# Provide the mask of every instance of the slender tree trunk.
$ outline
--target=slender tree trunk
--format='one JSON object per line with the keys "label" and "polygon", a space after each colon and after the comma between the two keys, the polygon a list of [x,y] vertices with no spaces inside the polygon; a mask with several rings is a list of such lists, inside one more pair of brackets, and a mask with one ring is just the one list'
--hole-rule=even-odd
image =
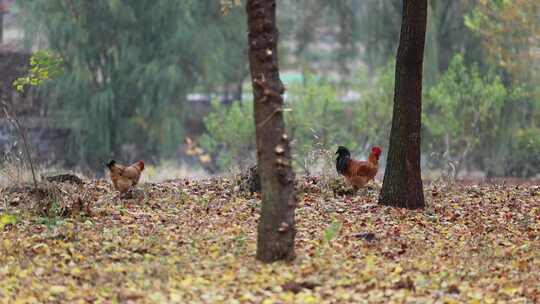
{"label": "slender tree trunk", "polygon": [[4,22],[4,13],[1,9],[0,7],[0,44],[4,43],[3,42],[3,38]]}
{"label": "slender tree trunk", "polygon": [[292,170],[288,136],[285,132],[285,126],[283,116],[283,99],[281,95],[284,91],[284,87],[279,77],[277,49],[278,32],[276,26],[276,0],[248,0],[246,7],[248,18],[248,27],[249,59],[254,98],[254,113],[256,129],[256,138],[258,165],[261,177],[262,197],[262,207],[258,230],[257,249],[257,259],[267,263],[279,260],[289,260],[295,258],[294,249],[295,227],[294,211],[296,206],[296,196],[294,188],[294,174]]}
{"label": "slender tree trunk", "polygon": [[399,46],[397,54],[393,116],[387,165],[382,188],[379,199],[380,204],[413,209],[425,207],[420,165],[420,140],[421,116],[422,75],[427,16],[427,0],[403,0],[403,14]]}

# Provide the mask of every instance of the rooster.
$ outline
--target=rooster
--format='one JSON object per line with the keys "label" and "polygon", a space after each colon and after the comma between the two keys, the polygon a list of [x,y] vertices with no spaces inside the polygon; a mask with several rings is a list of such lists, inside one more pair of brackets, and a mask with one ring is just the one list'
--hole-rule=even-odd
{"label": "rooster", "polygon": [[345,177],[346,179],[353,187],[355,194],[358,190],[358,189],[364,186],[377,175],[378,168],[378,161],[381,154],[381,148],[377,146],[373,147],[367,161],[360,161],[352,159],[350,152],[345,146],[339,146],[337,151],[336,168],[337,172]]}
{"label": "rooster", "polygon": [[129,189],[137,184],[140,178],[142,172],[145,166],[144,161],[141,160],[129,166],[125,166],[117,164],[115,160],[112,160],[106,164],[110,172],[110,176],[115,190],[119,191],[121,195],[127,192]]}

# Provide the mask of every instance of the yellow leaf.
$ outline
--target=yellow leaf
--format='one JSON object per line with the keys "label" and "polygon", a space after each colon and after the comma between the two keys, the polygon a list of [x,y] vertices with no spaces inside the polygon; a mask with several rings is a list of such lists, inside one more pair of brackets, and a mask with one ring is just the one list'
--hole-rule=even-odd
{"label": "yellow leaf", "polygon": [[294,301],[294,297],[295,297],[294,293],[290,292],[288,292],[280,295],[280,298],[283,302],[288,303],[293,303]]}
{"label": "yellow leaf", "polygon": [[241,301],[255,301],[256,298],[254,294],[250,292],[247,292],[243,294],[242,295],[240,298]]}
{"label": "yellow leaf", "polygon": [[171,293],[170,296],[170,301],[173,303],[183,303],[183,300],[182,295],[181,295],[177,293]]}
{"label": "yellow leaf", "polygon": [[208,154],[204,154],[199,157],[199,158],[201,162],[205,164],[211,162],[211,158]]}
{"label": "yellow leaf", "polygon": [[482,299],[483,299],[483,295],[481,292],[477,291],[471,291],[467,293],[467,296],[471,299],[469,299],[468,303],[473,304],[480,304]]}
{"label": "yellow leaf", "polygon": [[199,286],[202,285],[206,285],[210,282],[209,281],[201,277],[197,277],[194,282],[194,284],[199,285]]}
{"label": "yellow leaf", "polygon": [[218,245],[214,244],[209,247],[210,255],[214,258],[215,258],[219,257],[220,253],[220,247]]}
{"label": "yellow leaf", "polygon": [[54,285],[49,288],[51,289],[49,289],[52,294],[58,294],[63,293],[67,291],[67,288],[65,286],[61,285]]}
{"label": "yellow leaf", "polygon": [[17,220],[15,215],[7,214],[2,214],[0,217],[0,230],[4,228],[5,225],[12,224],[16,224]]}
{"label": "yellow leaf", "polygon": [[484,302],[488,304],[496,303],[496,300],[492,298],[484,298]]}
{"label": "yellow leaf", "polygon": [[374,255],[369,255],[365,257],[366,269],[371,269],[375,268],[377,261],[377,257]]}
{"label": "yellow leaf", "polygon": [[512,287],[506,287],[502,289],[501,292],[511,297],[515,295],[519,290],[518,288]]}
{"label": "yellow leaf", "polygon": [[180,286],[185,287],[191,287],[189,286],[193,285],[193,281],[194,281],[192,277],[190,276],[187,277],[183,280],[180,282]]}
{"label": "yellow leaf", "polygon": [[296,295],[296,303],[311,304],[319,303],[320,302],[313,294],[304,292],[302,292]]}
{"label": "yellow leaf", "polygon": [[448,304],[459,304],[460,302],[453,298],[450,298],[448,297],[444,299],[443,302],[443,303]]}
{"label": "yellow leaf", "polygon": [[70,274],[77,277],[78,276],[82,273],[81,269],[77,267],[75,267],[71,269]]}

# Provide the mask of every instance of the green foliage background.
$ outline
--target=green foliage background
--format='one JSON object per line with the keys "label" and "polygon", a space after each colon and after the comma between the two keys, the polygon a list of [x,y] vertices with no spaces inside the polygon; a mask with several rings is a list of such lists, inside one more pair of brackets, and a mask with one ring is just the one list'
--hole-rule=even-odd
{"label": "green foliage background", "polygon": [[[58,126],[72,130],[67,164],[96,168],[109,157],[128,162],[141,156],[152,162],[177,158],[186,133],[186,121],[204,121],[204,131],[197,141],[210,154],[214,165],[222,170],[249,165],[255,159],[250,85],[248,81],[245,14],[238,1],[193,0],[152,2],[142,1],[29,0],[16,2],[28,40],[28,47],[48,49],[64,61],[64,74],[42,87]],[[449,164],[455,169],[481,170],[490,175],[534,176],[540,174],[540,146],[538,139],[540,125],[539,60],[526,53],[538,48],[540,20],[531,17],[540,6],[532,0],[497,2],[467,0],[446,2],[430,0],[425,60],[423,130],[423,164],[434,169],[446,168]],[[347,145],[359,158],[365,155],[371,145],[379,145],[386,149],[391,120],[394,80],[394,60],[400,29],[402,0],[348,0],[335,2],[323,0],[284,0],[278,2],[279,52],[283,78],[301,79],[287,82],[286,106],[293,111],[286,112],[287,127],[291,136],[296,167],[308,172],[321,156],[329,160],[336,145]],[[214,98],[213,102],[194,109],[194,105],[186,102],[186,95],[197,92]],[[217,101],[225,95],[240,99],[235,103]]]}
{"label": "green foliage background", "polygon": [[[54,96],[51,100],[63,119],[57,123],[72,130],[71,150],[72,162],[84,162],[94,167],[111,156],[131,158],[153,155],[155,159],[172,157],[183,137],[183,119],[189,110],[184,105],[184,96],[198,85],[210,87],[214,83],[233,81],[240,76],[229,72],[245,65],[244,58],[238,55],[244,47],[243,27],[238,12],[228,18],[221,17],[219,4],[206,1],[163,1],[159,2],[106,0],[102,1],[86,1],[34,0],[20,3],[24,11],[27,33],[42,32],[47,36],[49,48],[62,57],[65,63],[65,73],[53,84],[45,88]],[[236,40],[237,44],[229,45]]]}
{"label": "green foliage background", "polygon": [[[512,174],[518,176],[534,176],[538,171],[540,145],[538,139],[539,132],[537,127],[512,130],[515,142],[507,149],[512,156],[507,163],[497,164],[496,146],[502,133],[509,132],[499,122],[508,114],[503,111],[505,103],[516,103],[519,96],[509,92],[497,75],[492,72],[482,74],[476,64],[466,66],[463,57],[457,53],[453,58],[448,69],[434,85],[426,88],[424,96],[423,135],[424,151],[429,151],[425,158],[425,164],[432,168],[445,168],[450,161],[456,174],[461,169],[497,170],[489,166],[502,165],[503,174]],[[317,161],[333,154],[339,144],[347,146],[359,157],[366,157],[369,146],[378,145],[386,149],[391,123],[395,63],[391,62],[385,67],[378,70],[374,79],[370,82],[367,74],[360,75],[356,81],[357,89],[363,93],[360,97],[344,102],[340,97],[338,90],[327,82],[308,75],[304,84],[290,86],[285,105],[292,110],[285,114],[287,126],[292,139],[293,155],[296,167],[308,173]],[[236,103],[229,107],[214,101],[212,113],[205,117],[206,132],[202,138],[203,147],[218,155],[218,165],[222,170],[238,165],[245,166],[247,161],[253,162],[253,158],[244,158],[254,150],[254,121],[242,119],[252,112],[252,102]]]}
{"label": "green foliage background", "polygon": [[[297,168],[309,173],[317,161],[325,161],[328,155],[332,156],[337,145],[346,145],[358,155],[365,155],[365,149],[371,145],[380,145],[384,147],[388,144],[384,139],[388,136],[391,123],[392,95],[393,81],[393,64],[380,70],[380,74],[372,83],[367,81],[365,73],[358,76],[357,84],[365,95],[361,98],[344,102],[335,88],[329,83],[308,74],[304,83],[291,85],[287,94],[285,105],[290,111],[285,111],[286,126],[291,140],[294,162]],[[231,107],[215,101],[212,104],[212,112],[206,116],[204,120],[207,132],[200,138],[202,147],[217,157],[218,166],[223,170],[239,165],[243,167],[254,162],[254,123],[252,117],[252,101],[235,102]]]}

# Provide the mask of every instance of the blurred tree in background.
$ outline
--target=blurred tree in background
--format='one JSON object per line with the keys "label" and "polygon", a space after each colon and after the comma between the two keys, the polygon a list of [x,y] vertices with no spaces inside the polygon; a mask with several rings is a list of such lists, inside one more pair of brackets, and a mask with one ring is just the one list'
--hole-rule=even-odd
{"label": "blurred tree in background", "polygon": [[[350,0],[333,2],[322,0],[286,0],[284,5],[291,13],[284,17],[283,22],[290,26],[290,38],[293,39],[294,53],[301,63],[315,67],[325,60],[345,71],[354,72],[351,68],[361,60],[373,71],[394,60],[398,42],[402,11],[402,0]],[[464,17],[475,8],[462,1],[442,1],[430,0],[426,49],[426,83],[434,84],[441,72],[445,71],[455,53],[466,50],[465,59],[467,63],[476,62],[481,54],[480,41],[471,35],[471,31],[464,23]],[[317,47],[321,40],[335,46],[328,55]]]}
{"label": "blurred tree in background", "polygon": [[526,83],[538,73],[538,65],[540,58],[539,50],[540,44],[540,2],[532,0],[517,0],[475,1],[469,0],[469,5],[474,7],[465,17],[464,24],[480,38],[483,48],[483,52],[487,57],[488,61],[501,68],[506,72],[504,82]]}
{"label": "blurred tree in background", "polygon": [[18,2],[24,12],[23,18],[28,34],[37,33],[45,35],[49,48],[63,58],[66,65],[65,74],[49,90],[55,97],[51,99],[63,120],[58,122],[72,130],[71,161],[87,163],[92,168],[113,155],[118,158],[133,159],[137,157],[153,155],[156,159],[173,156],[183,138],[183,118],[190,113],[184,102],[186,94],[193,91],[197,86],[209,89],[243,82],[244,75],[240,72],[246,64],[241,50],[245,47],[244,24],[242,17],[222,18],[219,3],[212,1],[169,1],[161,2],[109,0],[99,1],[69,0],[34,0]]}
{"label": "blurred tree in background", "polygon": [[[540,82],[540,2],[533,0],[471,0],[465,1],[471,9],[465,17],[464,23],[475,35],[482,45],[482,61],[491,67],[496,69],[509,93],[503,104],[502,113],[496,122],[497,127],[496,132],[483,160],[488,175],[502,175],[509,174],[534,175],[533,171],[525,169],[532,163],[540,163],[540,148],[537,144],[540,131],[540,96],[538,87]],[[535,151],[536,157],[525,157],[523,151]],[[521,155],[521,160],[515,158]]]}
{"label": "blurred tree in background", "polygon": [[[248,79],[244,10],[237,8],[238,0],[193,0],[147,3],[140,1],[27,0],[17,2],[20,19],[33,48],[48,49],[62,57],[66,65],[64,75],[57,81],[44,86],[50,114],[60,126],[71,130],[71,154],[67,155],[71,165],[84,163],[91,168],[113,155],[126,160],[141,157],[158,161],[175,157],[193,121],[205,121],[199,142],[211,155],[215,166],[225,170],[240,165],[254,156],[252,109],[241,96],[251,96]],[[451,163],[459,169],[481,170],[490,175],[534,176],[540,173],[540,94],[539,51],[540,3],[535,0],[472,0],[444,1],[428,0],[429,4],[424,70],[424,147],[423,164],[440,169]],[[371,144],[387,145],[391,115],[394,80],[394,60],[400,31],[402,0],[347,0],[341,1],[313,0],[282,0],[277,3],[281,76],[287,88],[285,106],[293,110],[284,114],[291,133],[296,168],[308,171],[314,151],[331,150],[338,144],[348,145],[359,155]],[[187,102],[187,95],[195,93],[217,101],[211,104]]]}
{"label": "blurred tree in background", "polygon": [[423,122],[425,151],[444,156],[432,162],[435,167],[443,167],[447,161],[452,161],[454,174],[458,173],[463,168],[464,162],[472,151],[490,151],[484,147],[491,148],[498,130],[498,122],[502,114],[503,103],[509,94],[499,78],[492,73],[481,74],[477,65],[465,66],[462,55],[456,55],[452,60],[448,69],[437,84],[429,89],[424,100]]}

